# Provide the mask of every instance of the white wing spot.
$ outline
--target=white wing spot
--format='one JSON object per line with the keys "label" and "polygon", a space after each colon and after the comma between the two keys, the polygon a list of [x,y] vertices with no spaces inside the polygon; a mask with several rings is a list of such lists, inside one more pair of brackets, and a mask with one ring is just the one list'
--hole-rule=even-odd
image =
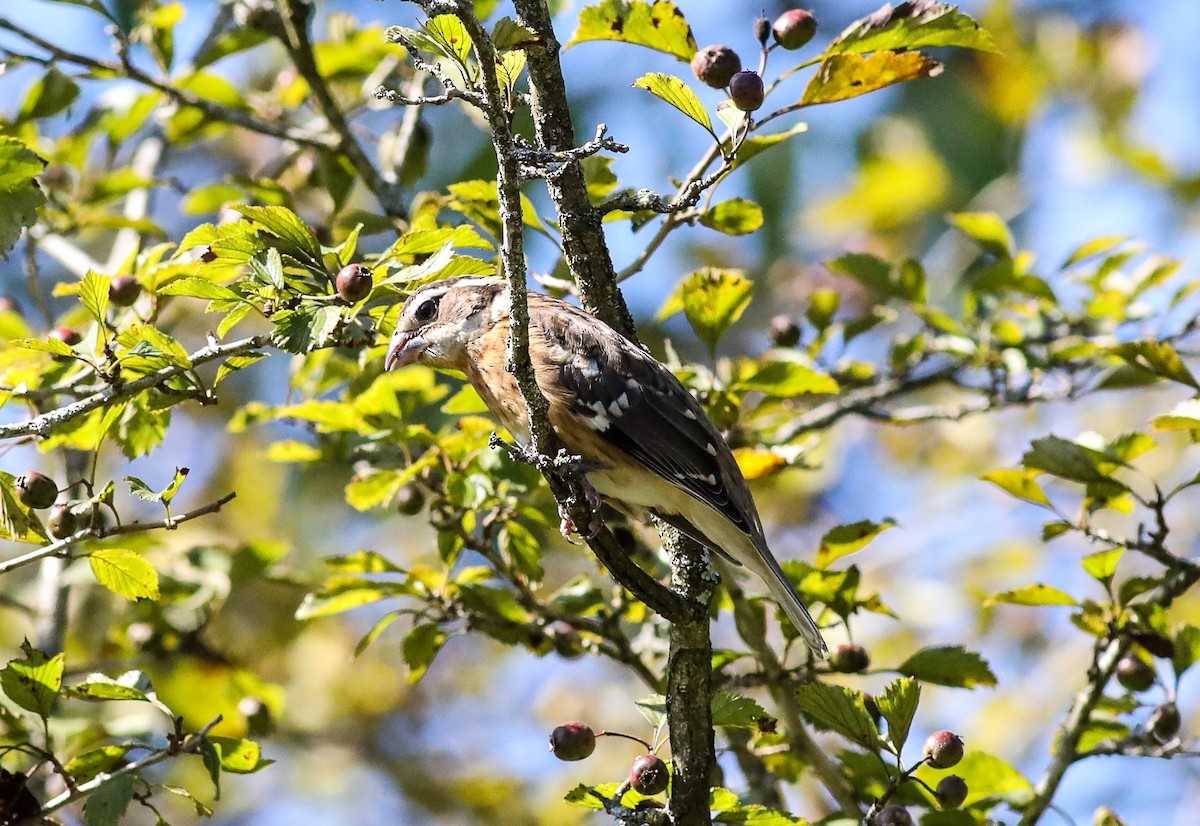
{"label": "white wing spot", "polygon": [[689,419],[694,421],[698,419],[696,415],[692,410],[684,408],[683,412],[684,416]]}
{"label": "white wing spot", "polygon": [[715,445],[711,443],[707,443],[705,447],[706,451],[712,456],[717,456],[718,452]]}
{"label": "white wing spot", "polygon": [[716,485],[717,479],[714,474],[709,474],[708,476],[704,477],[704,481],[710,485]]}
{"label": "white wing spot", "polygon": [[622,393],[617,399],[617,404],[623,409],[628,409],[630,405],[629,399],[627,393]]}
{"label": "white wing spot", "polygon": [[594,417],[586,419],[588,424],[592,429],[601,432],[606,431],[610,425],[610,420],[602,413]]}
{"label": "white wing spot", "polygon": [[622,416],[622,408],[618,401],[613,401],[608,407],[608,411],[614,418]]}

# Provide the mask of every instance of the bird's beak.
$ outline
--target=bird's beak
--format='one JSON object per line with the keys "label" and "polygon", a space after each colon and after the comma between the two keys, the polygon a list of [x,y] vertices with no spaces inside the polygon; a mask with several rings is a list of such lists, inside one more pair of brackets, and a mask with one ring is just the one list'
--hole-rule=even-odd
{"label": "bird's beak", "polygon": [[428,345],[428,341],[414,332],[408,333],[399,333],[394,336],[385,359],[385,369],[390,371],[408,366],[415,362]]}

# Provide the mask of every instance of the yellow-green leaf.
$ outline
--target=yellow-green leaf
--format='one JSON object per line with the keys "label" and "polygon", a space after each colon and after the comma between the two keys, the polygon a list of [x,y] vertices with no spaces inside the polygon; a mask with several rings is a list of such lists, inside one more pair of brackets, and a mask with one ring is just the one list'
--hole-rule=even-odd
{"label": "yellow-green leaf", "polygon": [[64,666],[64,657],[61,653],[49,658],[26,641],[21,646],[23,656],[10,661],[0,673],[0,686],[9,699],[21,707],[44,718],[51,713],[61,688]]}
{"label": "yellow-green leaf", "polygon": [[884,51],[865,56],[851,53],[831,54],[822,61],[799,102],[802,107],[834,102],[851,98],[906,81],[935,76],[941,72],[942,64],[918,52],[900,52]]}
{"label": "yellow-green leaf", "polygon": [[849,26],[827,48],[828,53],[848,52],[865,53],[884,50],[915,49],[926,47],[958,47],[990,52],[998,52],[992,36],[967,15],[962,13],[953,4],[930,2],[909,2],[899,4],[894,8],[889,5]]}
{"label": "yellow-green leaf", "polygon": [[682,62],[689,62],[699,47],[683,14],[674,3],[662,0],[649,3],[642,0],[603,0],[598,4],[584,8],[580,13],[578,28],[564,48],[583,42],[605,40],[619,41],[643,46],[672,55]]}
{"label": "yellow-green leaf", "polygon": [[692,273],[684,278],[660,311],[659,318],[674,314],[682,308],[693,330],[713,350],[729,328],[743,313],[751,298],[753,285],[740,270],[707,267]]}
{"label": "yellow-green leaf", "polygon": [[114,548],[94,551],[88,555],[90,565],[98,582],[112,592],[127,599],[134,600],[146,598],[156,600],[159,596],[159,580],[157,572],[151,564],[134,551]]}
{"label": "yellow-green leaf", "polygon": [[83,305],[94,318],[103,325],[109,300],[110,279],[93,271],[89,270],[80,282],[80,299]]}
{"label": "yellow-green leaf", "polygon": [[982,475],[980,479],[993,483],[1013,496],[1032,503],[1047,506],[1051,505],[1049,499],[1036,480],[1038,470],[1022,469],[999,469]]}
{"label": "yellow-green leaf", "polygon": [[1035,583],[993,594],[986,598],[984,605],[1007,604],[1030,606],[1057,605],[1075,605],[1079,604],[1072,596],[1061,590],[1043,583]]}
{"label": "yellow-green leaf", "polygon": [[756,231],[763,226],[764,220],[762,206],[752,201],[741,198],[734,198],[716,205],[702,214],[699,219],[701,224],[705,226],[728,235],[745,235]]}
{"label": "yellow-green leaf", "polygon": [[823,568],[839,558],[859,551],[880,534],[896,524],[894,519],[886,519],[880,523],[865,520],[833,528],[823,536],[815,564]]}
{"label": "yellow-green leaf", "polygon": [[986,251],[1002,258],[1012,258],[1016,251],[1014,239],[1007,225],[997,214],[989,212],[980,212],[976,213],[960,213],[948,215],[946,221],[973,239]]}
{"label": "yellow-green leaf", "polygon": [[681,79],[672,75],[657,72],[647,74],[637,79],[632,85],[644,89],[674,107],[705,128],[708,132],[713,133],[712,122],[706,109],[689,86]]}

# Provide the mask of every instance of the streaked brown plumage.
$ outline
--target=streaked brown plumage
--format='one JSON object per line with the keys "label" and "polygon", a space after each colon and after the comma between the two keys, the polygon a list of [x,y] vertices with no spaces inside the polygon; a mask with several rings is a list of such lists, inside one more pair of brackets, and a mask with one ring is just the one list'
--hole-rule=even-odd
{"label": "streaked brown plumage", "polygon": [[[548,400],[550,422],[564,449],[583,458],[588,482],[603,496],[634,510],[648,510],[727,559],[747,567],[763,579],[811,648],[821,656],[827,651],[819,630],[768,548],[754,501],[731,451],[698,402],[668,369],[598,320],[570,304],[536,293],[530,293],[530,354],[539,387]],[[520,442],[529,442],[527,415],[515,377],[505,370],[509,301],[506,281],[495,277],[459,277],[421,287],[405,302],[386,358],[389,370],[416,362],[463,371],[491,411]]]}

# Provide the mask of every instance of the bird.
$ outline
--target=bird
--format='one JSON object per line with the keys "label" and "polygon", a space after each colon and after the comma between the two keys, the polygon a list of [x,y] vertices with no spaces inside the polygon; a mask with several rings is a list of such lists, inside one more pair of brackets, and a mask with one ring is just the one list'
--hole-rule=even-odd
{"label": "bird", "polygon": [[[819,628],[768,547],[754,498],[728,445],[697,399],[663,363],[597,318],[568,302],[529,290],[529,353],[537,384],[548,403],[549,419],[558,447],[577,457],[588,487],[623,512],[650,513],[735,565],[744,566],[761,578],[812,651],[821,658],[828,652]],[[527,409],[514,374],[505,369],[511,316],[508,280],[498,276],[455,276],[421,286],[405,300],[386,353],[385,370],[396,370],[416,363],[463,373],[498,421],[523,446],[531,443]]]}

